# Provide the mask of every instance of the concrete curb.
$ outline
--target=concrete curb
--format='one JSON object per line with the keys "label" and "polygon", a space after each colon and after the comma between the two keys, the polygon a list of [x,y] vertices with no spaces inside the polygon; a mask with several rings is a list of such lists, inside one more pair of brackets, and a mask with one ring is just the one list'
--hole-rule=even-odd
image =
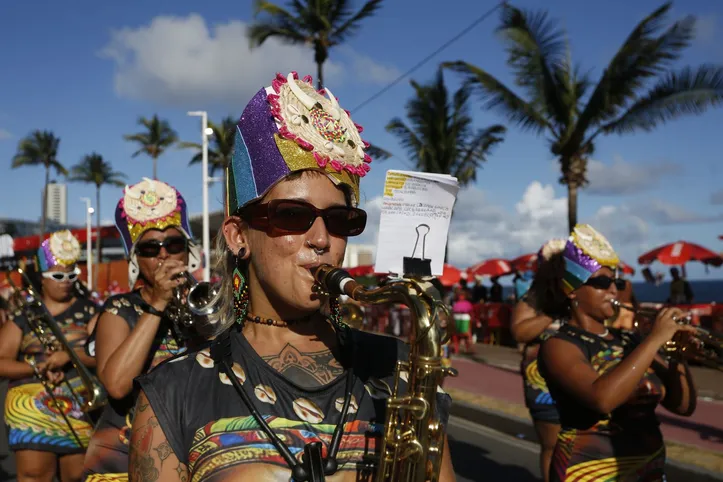
{"label": "concrete curb", "polygon": [[[532,423],[528,420],[492,409],[486,409],[467,402],[455,400],[451,408],[450,415],[465,419],[511,436],[536,443],[538,442]],[[713,471],[707,468],[668,458],[666,470],[668,480],[672,481],[699,482],[723,482],[723,473]],[[701,453],[699,448],[677,443],[667,447],[669,452],[684,452],[692,454]]]}

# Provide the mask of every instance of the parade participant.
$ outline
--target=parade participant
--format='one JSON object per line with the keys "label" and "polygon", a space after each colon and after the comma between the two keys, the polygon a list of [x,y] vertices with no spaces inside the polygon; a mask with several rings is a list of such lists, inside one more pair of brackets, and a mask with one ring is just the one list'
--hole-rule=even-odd
{"label": "parade participant", "polygon": [[[387,399],[391,391],[396,361],[408,357],[405,344],[394,338],[352,329],[340,323],[337,300],[312,291],[315,280],[312,271],[321,264],[341,265],[349,236],[359,235],[366,225],[366,213],[358,208],[360,179],[368,170],[368,156],[356,126],[327,89],[324,96],[314,89],[310,76],[301,80],[294,74],[276,76],[271,87],[260,90],[247,105],[237,125],[235,154],[227,172],[227,216],[218,237],[219,272],[223,274],[217,337],[209,348],[166,362],[138,380],[142,391],[137,404],[131,447],[130,476],[133,481],[309,480],[310,468],[304,452],[323,444],[324,473],[333,481],[370,481],[375,469],[365,461],[379,449]],[[446,439],[440,481],[454,480]],[[440,417],[445,425],[451,398],[441,392],[436,396]],[[228,363],[228,356],[233,358],[232,380],[218,365]]]}
{"label": "parade participant", "polygon": [[543,245],[537,255],[537,271],[529,290],[522,294],[513,311],[511,322],[511,332],[516,342],[523,345],[520,370],[522,374],[525,404],[529,411],[540,445],[540,463],[543,479],[547,481],[552,454],[560,428],[559,415],[554,401],[543,378],[539,373],[537,359],[540,343],[556,332],[561,323],[568,315],[566,296],[556,296],[555,286],[559,275],[555,271],[556,262],[565,246],[565,240],[553,239]]}
{"label": "parade participant", "polygon": [[129,285],[132,291],[110,297],[105,303],[90,343],[98,362],[98,375],[109,393],[109,402],[101,417],[88,449],[83,475],[85,480],[127,480],[128,456],[132,411],[135,400],[132,380],[164,360],[185,350],[190,334],[175,325],[164,313],[175,290],[184,280],[177,275],[185,271],[193,272],[201,266],[200,248],[192,241],[185,200],[173,187],[156,180],[145,179],[137,184],[126,188],[116,208],[116,222],[129,262]]}
{"label": "parade participant", "polygon": [[[30,312],[27,306],[17,306],[9,321],[0,328],[0,377],[10,379],[10,386],[5,403],[5,422],[8,427],[9,447],[15,453],[18,481],[50,481],[57,476],[62,482],[79,481],[85,449],[92,432],[92,425],[79,404],[84,393],[80,379],[67,351],[50,346],[49,329],[44,326],[41,340],[36,333],[34,315],[28,320]],[[73,350],[84,365],[90,367],[95,366],[95,360],[85,354],[84,348],[87,338],[87,324],[97,315],[94,303],[82,296],[75,286],[80,271],[76,264],[81,252],[79,243],[69,230],[54,232],[42,243],[37,254],[40,299]]]}
{"label": "parade participant", "polygon": [[695,328],[676,322],[684,316],[678,308],[666,308],[660,312],[650,333],[642,339],[629,332],[605,327],[605,322],[614,314],[613,301],[617,294],[615,271],[619,259],[609,242],[589,225],[577,225],[568,240],[562,255],[559,283],[555,285],[569,300],[569,318],[552,337],[543,342],[539,355],[540,370],[557,405],[562,426],[553,455],[550,477],[552,482],[578,480],[583,476],[589,480],[636,481],[665,480],[665,447],[655,410],[659,403],[677,415],[691,415],[695,408],[696,394],[687,365],[675,358],[663,359],[658,355],[659,349],[677,333],[685,332],[678,336],[689,336],[695,333]]}

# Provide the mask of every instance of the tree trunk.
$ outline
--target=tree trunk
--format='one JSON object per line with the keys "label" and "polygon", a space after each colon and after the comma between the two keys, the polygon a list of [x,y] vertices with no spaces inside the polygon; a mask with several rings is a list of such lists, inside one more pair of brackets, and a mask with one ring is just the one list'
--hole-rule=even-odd
{"label": "tree trunk", "polygon": [[159,179],[157,177],[157,156],[154,156],[153,159],[153,179],[155,180]]}
{"label": "tree trunk", "polygon": [[40,243],[42,243],[45,234],[47,222],[47,200],[49,180],[50,174],[50,166],[46,166],[45,178],[45,182],[44,189],[42,197],[42,215],[41,220],[40,239]]}
{"label": "tree trunk", "polygon": [[323,88],[323,62],[317,62],[317,89],[320,90]]}
{"label": "tree trunk", "polygon": [[577,224],[577,206],[578,186],[574,183],[567,183],[568,191],[568,216],[569,232],[571,233],[574,229]]}
{"label": "tree trunk", "polygon": [[93,282],[94,286],[89,288],[94,291],[96,286],[98,286],[98,276],[100,272],[100,265],[102,257],[101,248],[102,243],[101,230],[100,198],[100,186],[97,186],[96,195],[96,242],[96,261],[94,269],[95,273],[93,277]]}

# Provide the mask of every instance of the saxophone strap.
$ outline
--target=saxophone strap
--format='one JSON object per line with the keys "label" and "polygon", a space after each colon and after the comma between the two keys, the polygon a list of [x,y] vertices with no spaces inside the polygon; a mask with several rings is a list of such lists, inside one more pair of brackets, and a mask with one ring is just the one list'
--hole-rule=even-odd
{"label": "saxophone strap", "polygon": [[304,450],[303,462],[299,462],[293,455],[286,444],[275,434],[264,418],[258,411],[253,402],[241,385],[232,370],[233,361],[230,331],[235,328],[234,325],[220,334],[211,344],[210,353],[215,365],[219,367],[227,376],[246,407],[272,443],[279,452],[291,470],[294,482],[324,482],[326,476],[335,474],[338,469],[338,463],[336,457],[339,451],[344,428],[351,400],[354,380],[353,369],[348,369],[345,388],[345,396],[340,419],[335,428],[329,448],[327,458],[322,458],[322,445],[320,441],[311,442],[305,445]]}

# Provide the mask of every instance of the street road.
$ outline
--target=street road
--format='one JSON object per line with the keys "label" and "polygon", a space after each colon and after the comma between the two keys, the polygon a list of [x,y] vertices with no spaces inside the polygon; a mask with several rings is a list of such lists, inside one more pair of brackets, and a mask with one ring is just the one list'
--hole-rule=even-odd
{"label": "street road", "polygon": [[517,439],[480,425],[455,417],[451,417],[448,426],[448,435],[453,463],[458,482],[486,482],[493,481],[526,482],[535,482],[541,480],[538,455],[539,449],[537,445],[528,441]]}

